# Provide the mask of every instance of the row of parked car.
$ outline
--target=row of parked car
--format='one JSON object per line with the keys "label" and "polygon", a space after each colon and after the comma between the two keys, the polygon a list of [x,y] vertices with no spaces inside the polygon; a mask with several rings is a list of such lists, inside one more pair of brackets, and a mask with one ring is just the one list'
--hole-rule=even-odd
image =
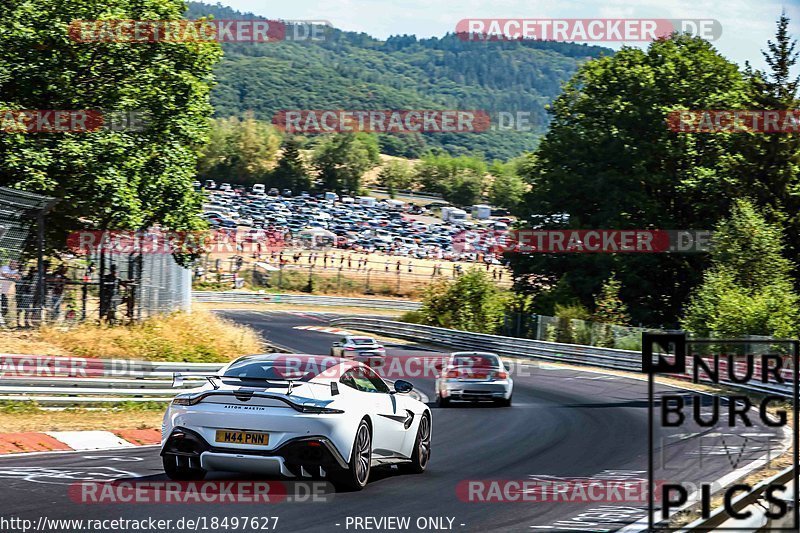
{"label": "row of parked car", "polygon": [[[417,218],[411,215],[428,213],[433,209],[441,207],[445,202],[432,203],[426,206],[411,206],[395,200],[380,201],[373,197],[342,197],[330,192],[314,195],[304,191],[295,196],[290,190],[261,192],[257,190],[240,191],[220,188],[207,190],[207,201],[204,206],[204,215],[212,227],[223,228],[243,228],[249,241],[253,242],[261,232],[280,233],[294,239],[302,237],[316,245],[324,244],[366,252],[379,251],[409,257],[455,260],[475,260],[481,249],[464,250],[456,244],[465,230],[476,226],[468,220],[444,222],[429,216]],[[488,257],[486,261],[498,263],[496,258]]]}

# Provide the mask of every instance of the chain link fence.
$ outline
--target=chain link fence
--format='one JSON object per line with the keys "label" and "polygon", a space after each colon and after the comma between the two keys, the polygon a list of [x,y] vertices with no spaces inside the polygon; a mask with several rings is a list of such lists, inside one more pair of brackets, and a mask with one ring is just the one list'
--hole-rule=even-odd
{"label": "chain link fence", "polygon": [[506,336],[570,344],[584,345],[627,350],[641,350],[642,332],[658,332],[662,330],[630,326],[621,326],[583,320],[556,317],[526,313],[508,313],[504,318],[499,334]]}
{"label": "chain link fence", "polygon": [[5,327],[21,324],[42,322],[46,314],[46,304],[50,290],[47,282],[46,263],[44,257],[45,216],[56,202],[54,198],[0,186],[0,326]]}
{"label": "chain link fence", "polygon": [[58,202],[54,198],[8,188],[0,187],[0,327],[11,328],[37,327],[48,323],[67,324],[90,320],[104,320],[110,322],[133,321],[176,310],[189,310],[191,302],[191,270],[180,265],[170,253],[150,253],[143,251],[132,253],[117,253],[112,250],[83,251],[51,257],[45,256],[45,228],[48,211]]}
{"label": "chain link fence", "polygon": [[422,260],[414,258],[339,250],[317,251],[292,249],[280,252],[260,254],[255,258],[252,254],[208,255],[196,263],[194,270],[195,289],[200,290],[229,290],[246,286],[256,289],[293,290],[325,294],[373,295],[420,297],[428,285],[439,280],[454,280],[471,268],[477,268],[486,272],[499,287],[509,288],[513,282],[505,266],[493,264]]}
{"label": "chain link fence", "polygon": [[191,270],[180,265],[171,254],[159,253],[115,253],[106,250],[89,254],[84,259],[86,265],[81,283],[76,284],[80,291],[80,319],[95,317],[111,322],[123,321],[136,321],[155,315],[180,310],[189,311],[191,303]]}

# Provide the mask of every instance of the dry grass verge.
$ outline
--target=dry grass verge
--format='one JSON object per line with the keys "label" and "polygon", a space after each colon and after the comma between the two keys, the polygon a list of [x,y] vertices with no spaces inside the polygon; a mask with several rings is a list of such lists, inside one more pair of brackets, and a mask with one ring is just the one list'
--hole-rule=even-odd
{"label": "dry grass verge", "polygon": [[110,326],[105,324],[85,323],[71,328],[55,327],[44,327],[37,331],[0,331],[0,352],[5,353],[56,355],[83,357],[106,357],[195,362],[225,362],[241,355],[265,351],[263,341],[255,331],[248,327],[236,324],[205,310],[197,310],[190,314],[179,312],[147,319],[137,324]]}
{"label": "dry grass verge", "polygon": [[255,331],[205,311],[195,311],[190,314],[181,312],[146,319],[140,323],[122,326],[111,326],[85,323],[70,329],[44,327],[40,331],[42,339],[71,355],[83,357],[112,357],[193,362],[223,362],[248,353],[256,353],[263,350],[262,340]]}

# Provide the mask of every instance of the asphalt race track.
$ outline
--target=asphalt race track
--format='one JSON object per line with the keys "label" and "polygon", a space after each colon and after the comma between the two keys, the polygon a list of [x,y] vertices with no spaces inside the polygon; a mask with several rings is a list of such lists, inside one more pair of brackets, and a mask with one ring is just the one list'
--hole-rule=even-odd
{"label": "asphalt race track", "polygon": [[[442,409],[433,406],[433,453],[428,471],[420,476],[373,471],[373,480],[363,492],[335,494],[328,502],[287,502],[276,504],[84,504],[72,502],[67,491],[69,484],[82,480],[126,479],[165,480],[156,447],[90,453],[78,452],[0,458],[0,508],[5,516],[16,516],[36,521],[40,518],[152,518],[278,516],[275,531],[318,531],[397,530],[366,521],[356,529],[354,517],[411,517],[407,531],[613,531],[646,517],[646,503],[562,502],[472,502],[460,500],[457,488],[470,480],[516,480],[572,478],[647,479],[647,391],[645,381],[548,365],[523,366],[514,372],[515,388],[512,408],[458,406]],[[692,482],[716,480],[777,448],[784,435],[754,419],[754,427],[717,429],[692,426],[661,432],[656,440],[657,462],[664,465],[664,479]],[[262,331],[271,341],[300,353],[328,354],[334,334],[296,327],[326,326],[325,314],[231,311],[224,315]],[[387,344],[388,356],[403,358],[433,354],[424,346]],[[433,401],[433,380],[428,377],[412,377],[414,385]],[[206,479],[248,479],[240,476],[214,473]],[[420,517],[435,519],[422,524]]]}

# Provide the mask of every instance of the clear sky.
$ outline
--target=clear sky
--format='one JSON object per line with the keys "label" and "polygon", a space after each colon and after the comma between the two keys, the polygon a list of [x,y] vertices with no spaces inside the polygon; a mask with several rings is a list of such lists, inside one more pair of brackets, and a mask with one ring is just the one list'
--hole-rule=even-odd
{"label": "clear sky", "polygon": [[[742,65],[749,60],[754,67],[763,68],[764,64],[760,51],[774,34],[776,20],[784,9],[792,19],[790,30],[796,38],[800,38],[800,0],[279,0],[219,0],[221,4],[269,18],[327,20],[340,29],[365,32],[379,39],[398,34],[413,34],[419,37],[440,36],[453,31],[458,20],[472,18],[579,18],[583,19],[602,18],[717,19],[722,25],[722,36],[713,43],[725,57]],[[601,43],[615,49],[626,43]],[[627,43],[636,46],[644,46],[640,43]],[[217,0],[204,0],[212,4]]]}

